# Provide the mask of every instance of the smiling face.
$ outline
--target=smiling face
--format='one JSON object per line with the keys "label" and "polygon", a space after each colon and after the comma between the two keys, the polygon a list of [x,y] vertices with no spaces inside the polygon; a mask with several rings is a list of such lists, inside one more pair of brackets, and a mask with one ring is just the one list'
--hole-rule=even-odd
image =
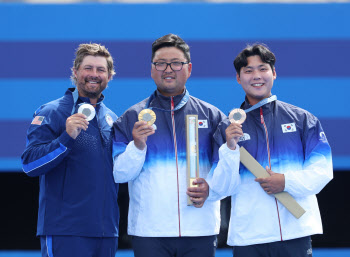
{"label": "smiling face", "polygon": [[108,71],[106,58],[102,56],[95,56],[87,55],[83,60],[78,69],[73,69],[76,80],[76,84],[80,96],[90,98],[91,103],[96,103],[98,98],[101,96],[102,92],[106,87],[111,78],[111,76]]}
{"label": "smiling face", "polygon": [[[188,64],[184,64],[180,71],[173,71],[169,64],[166,69],[167,70],[161,71],[156,70],[154,64],[152,64],[151,75],[160,93],[165,96],[173,96],[182,94],[184,90],[187,79],[191,76],[192,64],[190,63]],[[152,62],[164,62],[168,63],[175,62],[187,62],[184,53],[179,49],[175,47],[162,47],[156,51]]]}
{"label": "smiling face", "polygon": [[246,94],[248,100],[251,105],[253,105],[264,99],[269,97],[271,94],[271,90],[273,86],[273,83],[276,78],[276,74],[275,69],[273,71],[271,67],[268,63],[263,63],[259,55],[254,55],[247,58],[247,66],[241,68],[240,72],[236,76],[238,82],[242,87]]}

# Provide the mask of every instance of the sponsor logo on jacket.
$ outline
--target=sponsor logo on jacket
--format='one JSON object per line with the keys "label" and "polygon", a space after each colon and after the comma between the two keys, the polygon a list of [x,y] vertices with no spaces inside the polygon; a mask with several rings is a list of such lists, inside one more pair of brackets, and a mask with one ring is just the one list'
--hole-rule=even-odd
{"label": "sponsor logo on jacket", "polygon": [[105,116],[106,121],[109,126],[112,127],[113,125],[113,121],[114,123],[113,119],[110,114],[107,113]]}
{"label": "sponsor logo on jacket", "polygon": [[250,140],[250,135],[247,133],[243,133],[245,134],[241,137],[240,137],[238,142]]}
{"label": "sponsor logo on jacket", "polygon": [[320,132],[319,137],[320,135],[320,141],[321,141],[326,143],[327,141],[327,140],[326,136],[324,132]]}

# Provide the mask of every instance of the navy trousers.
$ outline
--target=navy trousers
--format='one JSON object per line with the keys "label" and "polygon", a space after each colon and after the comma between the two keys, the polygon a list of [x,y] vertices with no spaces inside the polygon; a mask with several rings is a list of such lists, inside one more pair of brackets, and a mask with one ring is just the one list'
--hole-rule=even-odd
{"label": "navy trousers", "polygon": [[118,245],[118,237],[89,237],[67,236],[41,236],[41,251],[42,257],[94,257],[98,256],[105,257],[115,257]]}
{"label": "navy trousers", "polygon": [[243,246],[233,246],[233,256],[236,257],[312,257],[311,236],[289,240],[262,244]]}
{"label": "navy trousers", "polygon": [[214,257],[216,252],[217,244],[217,235],[212,236],[190,237],[142,237],[132,236],[132,244],[135,257]]}

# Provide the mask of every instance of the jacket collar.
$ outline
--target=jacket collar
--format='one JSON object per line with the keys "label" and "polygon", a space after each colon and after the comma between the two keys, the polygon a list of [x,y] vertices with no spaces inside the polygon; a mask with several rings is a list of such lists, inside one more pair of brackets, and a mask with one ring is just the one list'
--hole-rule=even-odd
{"label": "jacket collar", "polygon": [[145,108],[152,108],[157,109],[163,111],[170,111],[171,109],[171,98],[173,98],[175,109],[177,108],[175,107],[181,107],[177,109],[181,109],[180,108],[187,103],[189,97],[189,93],[186,88],[182,94],[168,97],[163,95],[157,90],[150,96],[146,104]]}
{"label": "jacket collar", "polygon": [[[66,93],[67,94],[73,95],[74,103],[78,103],[77,102],[79,98],[79,103],[85,102],[83,103],[89,103],[90,105],[90,98],[86,97],[83,97],[79,96],[79,94],[77,88],[73,87],[75,88],[68,88],[68,89]],[[102,93],[101,96],[98,100],[97,103],[97,105],[101,103],[104,99],[104,95]]]}
{"label": "jacket collar", "polygon": [[[79,96],[78,89],[76,88],[68,88],[67,92],[66,90],[66,95],[69,95],[73,97],[73,105],[72,112],[70,113],[74,114],[79,105],[80,105],[83,103],[89,103],[90,105],[90,98],[86,97],[83,97]],[[96,106],[96,111],[98,111],[100,106],[104,99],[104,95],[102,93],[101,96],[98,100]]]}
{"label": "jacket collar", "polygon": [[[245,99],[246,100],[242,103],[241,108],[247,112],[251,112],[255,114],[260,113],[260,107],[262,108],[264,113],[266,113],[271,112],[275,105],[277,98],[275,95],[271,95],[270,97],[262,100],[260,102],[253,106],[250,104],[249,103],[249,102],[246,96]],[[250,110],[251,109],[253,110]]]}

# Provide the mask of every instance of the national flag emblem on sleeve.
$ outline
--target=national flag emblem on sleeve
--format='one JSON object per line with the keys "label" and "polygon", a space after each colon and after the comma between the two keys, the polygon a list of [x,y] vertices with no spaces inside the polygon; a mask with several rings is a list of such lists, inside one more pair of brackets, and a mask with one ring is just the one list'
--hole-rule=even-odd
{"label": "national flag emblem on sleeve", "polygon": [[36,116],[33,120],[31,124],[36,125],[41,125],[45,117],[43,116]]}

